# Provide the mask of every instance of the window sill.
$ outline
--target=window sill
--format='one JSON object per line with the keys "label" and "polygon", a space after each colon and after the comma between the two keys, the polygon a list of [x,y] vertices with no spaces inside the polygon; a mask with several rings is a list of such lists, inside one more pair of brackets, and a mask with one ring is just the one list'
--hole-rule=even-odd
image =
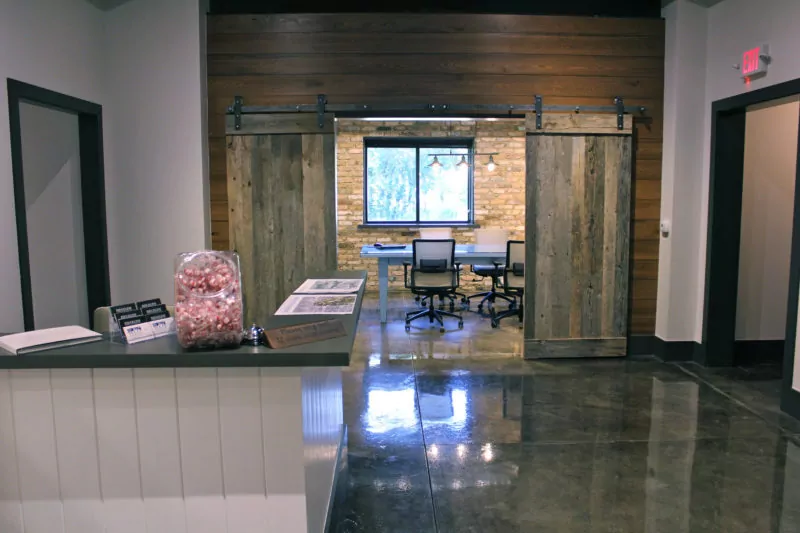
{"label": "window sill", "polygon": [[462,223],[440,224],[400,224],[378,223],[371,223],[367,224],[361,224],[357,226],[357,230],[382,229],[394,229],[404,231],[413,231],[422,228],[450,228],[471,229],[480,228],[480,225],[475,223]]}

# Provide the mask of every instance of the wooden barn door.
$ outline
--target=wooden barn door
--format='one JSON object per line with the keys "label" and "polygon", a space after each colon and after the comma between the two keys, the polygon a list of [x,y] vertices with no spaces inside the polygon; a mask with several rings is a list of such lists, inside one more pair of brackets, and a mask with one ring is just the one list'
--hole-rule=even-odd
{"label": "wooden barn door", "polygon": [[335,147],[333,115],[325,115],[323,127],[319,127],[317,114],[242,114],[240,129],[234,127],[234,117],[229,115],[226,127],[227,143],[227,170],[231,248],[239,252],[243,278],[246,326],[254,322],[261,325],[308,276],[337,268],[336,244]]}
{"label": "wooden barn door", "polygon": [[530,359],[564,357],[624,356],[627,350],[631,208],[632,118],[625,116],[622,130],[618,129],[616,115],[554,115],[544,115],[540,129],[535,128],[535,116],[527,116],[526,177],[526,228],[525,357]]}

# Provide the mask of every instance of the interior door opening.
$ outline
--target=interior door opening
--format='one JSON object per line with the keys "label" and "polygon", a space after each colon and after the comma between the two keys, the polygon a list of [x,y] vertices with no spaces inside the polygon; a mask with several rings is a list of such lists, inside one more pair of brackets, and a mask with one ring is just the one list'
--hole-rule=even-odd
{"label": "interior door opening", "polygon": [[746,112],[739,264],[734,355],[734,365],[756,365],[771,364],[779,366],[783,356],[786,316],[789,287],[789,275],[798,135],[800,100],[796,96],[749,107]]}
{"label": "interior door opening", "polygon": [[[711,110],[711,140],[705,293],[703,315],[702,343],[695,348],[694,361],[706,366],[732,366],[736,364],[736,340],[742,337],[742,331],[737,323],[737,307],[739,307],[740,257],[743,242],[750,240],[747,227],[742,232],[743,206],[745,187],[746,146],[748,112],[758,112],[765,104],[768,109],[775,105],[797,100],[800,95],[800,78],[712,102]],[[800,416],[800,357],[796,356],[798,303],[800,299],[800,186],[800,168],[798,164],[800,123],[799,112],[795,110],[793,117],[786,117],[783,159],[790,175],[792,166],[792,145],[794,157],[794,175],[787,178],[794,184],[791,200],[780,199],[791,203],[792,219],[789,235],[791,240],[787,283],[776,283],[776,287],[789,287],[786,291],[782,365],[781,409],[794,416]],[[778,129],[778,125],[770,122],[762,128],[769,134]],[[762,317],[755,313],[759,327],[763,326]],[[780,306],[781,302],[767,301],[767,305]],[[775,156],[767,158],[772,167]],[[760,172],[761,164],[752,167]],[[761,228],[761,236],[768,230]],[[743,293],[742,300],[750,296]]]}
{"label": "interior door opening", "polygon": [[30,282],[34,321],[37,328],[44,328],[69,325],[89,326],[89,314],[86,284],[85,251],[83,233],[78,117],[74,114],[24,102],[20,106],[22,160],[25,171],[24,185]]}
{"label": "interior door opening", "polygon": [[99,307],[110,305],[110,290],[104,178],[102,107],[93,103],[14,80],[7,80],[12,165],[23,322],[26,331],[38,328],[77,324],[92,327],[92,312]]}

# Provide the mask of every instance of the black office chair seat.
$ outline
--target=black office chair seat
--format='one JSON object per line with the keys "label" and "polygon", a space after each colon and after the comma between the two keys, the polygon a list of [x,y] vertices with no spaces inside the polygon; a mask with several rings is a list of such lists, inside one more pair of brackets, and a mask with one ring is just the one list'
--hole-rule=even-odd
{"label": "black office chair seat", "polygon": [[472,267],[474,273],[481,276],[488,277],[494,275],[502,275],[504,266],[502,265],[497,266],[493,265],[481,265],[477,264]]}
{"label": "black office chair seat", "polygon": [[462,303],[469,307],[472,298],[482,298],[477,308],[478,312],[482,312],[484,304],[488,303],[490,307],[495,303],[498,298],[504,300],[509,303],[509,308],[513,309],[516,305],[516,299],[512,296],[501,293],[496,290],[499,283],[499,279],[503,276],[505,266],[498,263],[490,265],[482,264],[477,264],[472,266],[472,272],[480,277],[491,277],[491,286],[490,290],[470,295],[462,299]]}

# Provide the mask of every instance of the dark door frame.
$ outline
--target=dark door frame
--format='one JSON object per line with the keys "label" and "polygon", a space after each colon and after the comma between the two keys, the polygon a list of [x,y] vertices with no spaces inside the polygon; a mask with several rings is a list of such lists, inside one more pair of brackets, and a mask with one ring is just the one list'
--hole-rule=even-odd
{"label": "dark door frame", "polygon": [[[711,153],[706,259],[706,275],[702,343],[695,354],[695,361],[708,366],[729,366],[733,364],[736,321],[740,244],[746,109],[751,106],[785,98],[800,95],[800,78],[790,81],[712,102]],[[794,358],[800,288],[800,163],[796,169],[795,191],[786,331],[784,346],[783,363],[782,409],[796,417],[800,417],[800,393],[792,389]],[[800,140],[797,151],[800,157]]]}
{"label": "dark door frame", "polygon": [[82,209],[88,306],[90,324],[93,319],[93,310],[98,307],[110,305],[110,290],[104,176],[102,109],[100,105],[8,78],[7,83],[14,196],[24,328],[27,332],[35,328],[31,284],[23,169],[20,115],[20,103],[24,102],[43,106],[77,115],[79,124],[79,144]]}

